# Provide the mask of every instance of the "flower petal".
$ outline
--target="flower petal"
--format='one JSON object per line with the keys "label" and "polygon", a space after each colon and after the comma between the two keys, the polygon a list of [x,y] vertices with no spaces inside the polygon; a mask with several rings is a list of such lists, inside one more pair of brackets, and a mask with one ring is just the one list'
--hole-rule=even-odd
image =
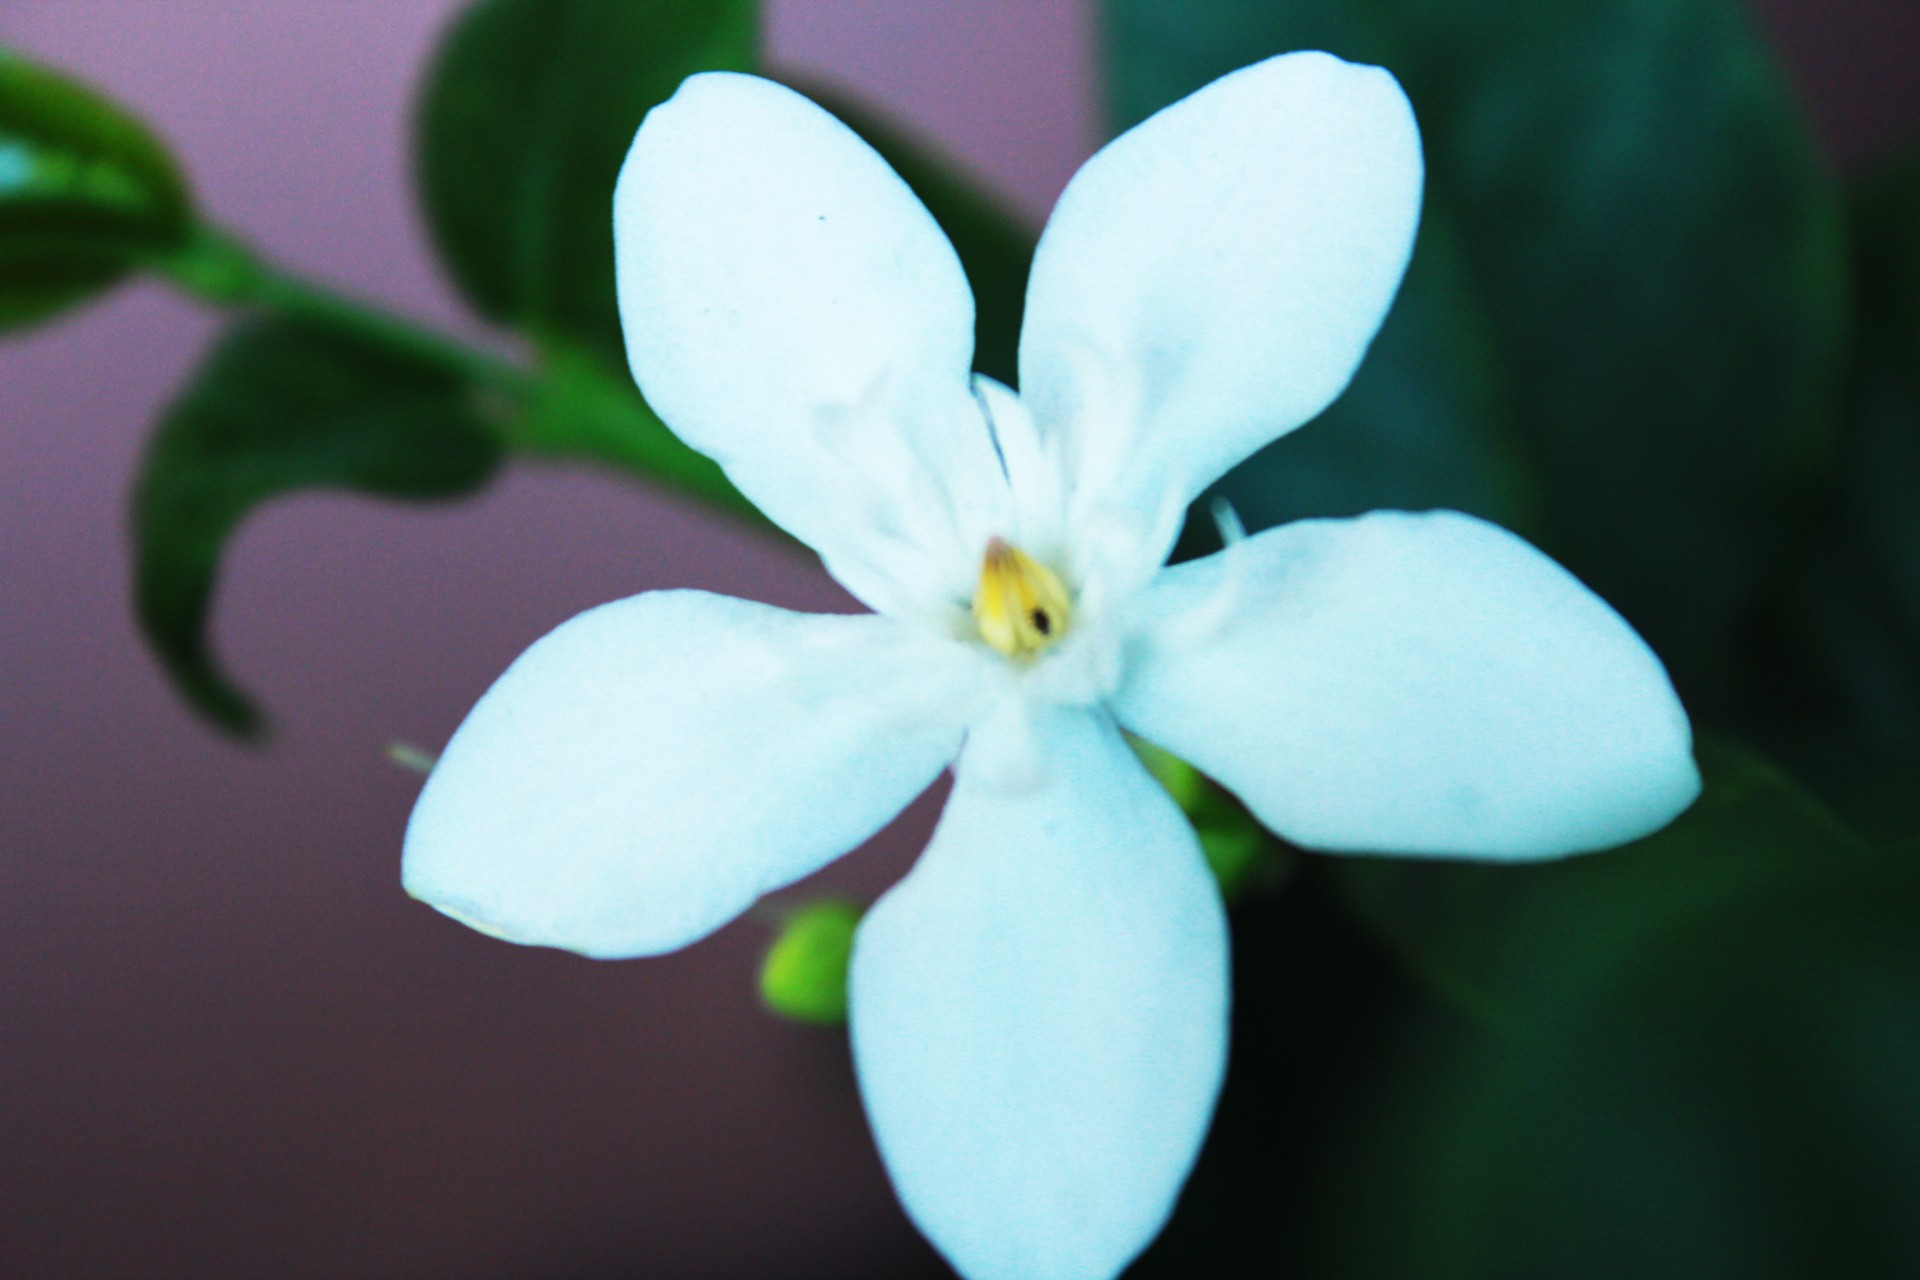
{"label": "flower petal", "polygon": [[1006,499],[991,441],[969,388],[974,306],[960,262],[932,217],[877,153],[829,114],[785,87],[745,74],[709,73],[694,76],[642,123],[621,172],[614,201],[618,297],[632,372],[651,405],[683,440],[720,462],[732,481],[773,520],[816,549],[840,582],[875,608],[893,612],[948,589],[942,577],[958,577],[958,597],[965,601],[986,535]]}
{"label": "flower petal", "polygon": [[1691,803],[1699,788],[1687,718],[1657,658],[1613,610],[1559,566],[1513,534],[1461,513],[1377,512],[1357,519],[1305,521],[1270,530],[1204,559],[1169,569],[1140,600],[1116,711],[1128,727],[1188,760],[1236,792],[1269,828],[1303,845],[1326,850],[1509,859],[1550,857],[1607,847],[1656,831]]}
{"label": "flower petal", "polygon": [[640,594],[578,615],[530,647],[474,707],[430,775],[408,827],[402,875],[409,892],[465,922],[513,941],[557,946],[604,958],[652,954],[685,946],[735,916],[760,895],[800,878],[869,837],[928,785],[953,757],[962,736],[971,673],[957,646],[921,639],[882,617],[805,615],[697,591]]}
{"label": "flower petal", "polygon": [[1224,1066],[1228,1005],[1226,928],[1218,894],[1185,818],[1144,771],[1105,712],[1038,707],[1031,725],[1009,712],[974,730],[960,759],[955,788],[931,845],[912,873],[873,908],[856,936],[850,984],[853,1046],[866,1108],[893,1181],[911,1217],[967,1280],[1110,1280],[1155,1236],[1169,1213],[1206,1131]]}
{"label": "flower petal", "polygon": [[1068,185],[1045,231],[1034,262],[1020,352],[1021,389],[1043,430],[1063,436],[1080,527],[1094,521],[1117,536],[1147,528],[1149,568],[1159,565],[1186,504],[1233,463],[1315,416],[1344,389],[1387,311],[1412,248],[1424,172],[1415,120],[1397,82],[1382,69],[1349,64],[1319,52],[1275,57],[1225,76],[1140,124],[1098,152]]}

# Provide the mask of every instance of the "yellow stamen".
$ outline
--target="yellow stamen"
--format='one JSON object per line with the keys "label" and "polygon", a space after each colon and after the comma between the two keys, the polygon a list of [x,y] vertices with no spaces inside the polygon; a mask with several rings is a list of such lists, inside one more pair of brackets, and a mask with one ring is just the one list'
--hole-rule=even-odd
{"label": "yellow stamen", "polygon": [[1066,631],[1070,617],[1070,599],[1064,586],[1053,572],[997,536],[988,541],[972,609],[981,636],[991,647],[1011,658],[1029,658],[1057,641]]}

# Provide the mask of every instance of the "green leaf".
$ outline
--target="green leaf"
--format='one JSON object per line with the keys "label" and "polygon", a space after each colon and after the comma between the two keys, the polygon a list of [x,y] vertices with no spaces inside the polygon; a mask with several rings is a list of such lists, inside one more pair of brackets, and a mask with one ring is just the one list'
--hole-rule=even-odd
{"label": "green leaf", "polygon": [[1216,817],[1204,814],[1193,816],[1194,828],[1204,857],[1226,903],[1234,907],[1257,892],[1283,885],[1291,869],[1291,850],[1282,845],[1236,804]]}
{"label": "green leaf", "polygon": [[1891,836],[1920,830],[1920,633],[1920,359],[1920,151],[1858,181],[1849,194],[1856,334],[1838,481],[1816,518],[1806,524],[1797,562],[1780,579],[1756,632],[1763,647],[1745,669],[1738,724],[1764,743],[1866,830]]}
{"label": "green leaf", "polygon": [[1908,1275],[1920,1262],[1910,1194],[1920,1172],[1920,947],[1920,865],[1911,849],[1871,849],[1779,775],[1725,750],[1706,752],[1707,796],[1668,831],[1626,849],[1535,868],[1362,868],[1368,911],[1408,952],[1489,1004],[1477,1025],[1437,1019],[1411,1027],[1382,1053],[1408,1065],[1369,1106],[1392,1124],[1361,1122],[1324,1176],[1323,1255],[1345,1274],[1484,1278],[1619,1275],[1757,1280],[1815,1275]]}
{"label": "green leaf", "polygon": [[1107,0],[1110,79],[1116,118],[1125,123],[1233,67],[1288,48],[1317,47],[1391,68],[1406,85],[1422,124],[1429,163],[1429,206],[1458,231],[1468,275],[1498,343],[1507,402],[1540,478],[1541,541],[1641,627],[1690,688],[1713,693],[1728,635],[1782,554],[1784,518],[1802,507],[1806,476],[1827,458],[1847,320],[1839,203],[1796,108],[1742,7],[1731,0],[1148,0]]}
{"label": "green leaf", "polygon": [[1856,868],[1865,872],[1877,861],[1857,836],[1784,775],[1729,746],[1707,740],[1698,750],[1706,786],[1701,799],[1667,829],[1611,852],[1540,863],[1505,864],[1341,858],[1328,868],[1366,919],[1423,977],[1506,1026],[1523,1024],[1582,984],[1599,982],[1618,967],[1632,963],[1651,939],[1706,916],[1726,901],[1762,893],[1789,893]]}
{"label": "green leaf", "polygon": [[1144,739],[1129,735],[1129,743],[1149,773],[1183,811],[1190,814],[1203,800],[1209,784],[1205,776],[1183,759]]}
{"label": "green leaf", "polygon": [[1908,883],[1829,883],[1793,896],[1731,902],[1684,933],[1663,935],[1587,1005],[1569,1007],[1531,1039],[1467,1038],[1402,1139],[1418,1151],[1407,1180],[1426,1189],[1399,1207],[1417,1226],[1397,1240],[1401,1268],[1444,1248],[1445,1264],[1424,1274],[1463,1280],[1579,1275],[1711,1280],[1778,1280],[1821,1275],[1905,1277],[1920,1268],[1920,1233],[1913,1221],[1911,1191],[1920,1177],[1920,1108],[1911,1084],[1920,1072],[1920,951],[1913,942],[1920,897]]}
{"label": "green leaf", "polygon": [[[1920,736],[1920,580],[1920,410],[1920,152],[1862,182],[1853,198],[1854,269],[1859,305],[1841,512],[1862,574],[1877,586],[1891,643],[1902,650],[1905,693],[1902,722],[1867,725],[1911,748]],[[1872,698],[1872,688],[1857,688],[1856,699]],[[1872,708],[1860,706],[1861,717],[1872,717]]]}
{"label": "green leaf", "polygon": [[132,114],[81,84],[0,47],[0,330],[37,322],[113,284],[135,265],[165,254],[185,242],[193,217],[184,183],[166,149]]}
{"label": "green leaf", "polygon": [[808,79],[788,76],[784,81],[833,113],[878,151],[920,198],[951,241],[967,273],[976,303],[975,368],[1007,385],[1017,386],[1017,350],[1028,276],[1038,234],[935,147],[838,89]]}
{"label": "green leaf", "polygon": [[207,623],[223,548],[240,521],[265,500],[300,490],[328,487],[408,499],[448,498],[474,491],[492,474],[500,455],[484,396],[450,365],[346,331],[306,322],[272,319],[243,322],[230,331],[167,411],[145,454],[133,506],[137,614],[149,643],[187,699],[222,727],[245,736],[259,732],[262,721],[253,703],[223,676],[208,647]]}
{"label": "green leaf", "polygon": [[841,899],[825,899],[801,905],[785,917],[761,967],[760,986],[763,1000],[772,1011],[791,1020],[820,1025],[844,1024],[847,1012],[847,978],[855,932],[863,913],[857,904]]}
{"label": "green leaf", "polygon": [[418,110],[416,166],[429,227],[448,270],[478,311],[496,321],[541,335],[562,335],[623,368],[613,273],[611,196],[622,161],[645,112],[671,95],[685,77],[701,70],[750,68],[755,58],[756,14],[751,0],[712,0],[696,5],[667,0],[484,0],[456,20],[434,60]]}
{"label": "green leaf", "polygon": [[1203,854],[1227,904],[1238,905],[1259,890],[1277,887],[1291,871],[1291,851],[1262,827],[1236,798],[1182,759],[1144,739],[1129,735],[1130,744],[1146,769],[1176,803],[1192,825]]}
{"label": "green leaf", "polygon": [[1860,182],[1850,194],[1850,226],[1853,238],[1860,346],[1899,369],[1909,383],[1920,383],[1920,148],[1895,159]]}
{"label": "green leaf", "polygon": [[[1667,831],[1631,847],[1550,864],[1491,867],[1305,856],[1287,892],[1250,903],[1235,917],[1235,1057],[1208,1147],[1167,1233],[1138,1267],[1139,1275],[1464,1280],[1609,1280],[1620,1276],[1728,1280],[1913,1274],[1920,1250],[1910,1197],[1920,1171],[1920,964],[1920,849],[1871,849],[1782,776],[1729,748],[1706,747],[1704,799]],[[1393,950],[1367,946],[1333,892],[1338,889]]]}

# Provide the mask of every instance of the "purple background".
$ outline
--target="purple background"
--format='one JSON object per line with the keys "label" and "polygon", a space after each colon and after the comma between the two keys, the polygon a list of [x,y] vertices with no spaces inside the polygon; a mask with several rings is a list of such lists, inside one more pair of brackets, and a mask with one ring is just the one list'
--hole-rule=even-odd
{"label": "purple background", "polygon": [[[0,1008],[0,1273],[12,1277],[462,1277],[940,1274],[895,1207],[861,1121],[841,1038],[767,1018],[752,992],[763,927],[749,920],[676,957],[607,965],[488,941],[409,901],[397,889],[398,843],[418,781],[380,757],[391,738],[437,745],[519,649],[578,609],[649,588],[690,585],[806,609],[848,605],[815,566],[677,502],[603,476],[519,467],[477,502],[432,509],[314,496],[277,504],[245,528],[231,554],[217,621],[220,650],[275,716],[281,734],[265,753],[233,748],[187,716],[142,650],[130,625],[123,509],[142,437],[216,325],[160,288],[139,284],[46,330],[0,344]],[[432,264],[408,195],[406,123],[415,74],[454,0],[0,0],[0,39],[99,82],[146,114],[183,154],[207,209],[289,266],[454,328],[468,324]],[[1090,14],[1084,0],[774,0],[770,53],[863,90],[937,136],[1037,220],[1095,139]],[[1760,6],[1841,162],[1863,164],[1920,132],[1920,9],[1907,0],[1770,0]],[[926,802],[829,877],[870,892],[898,873],[929,830]]]}

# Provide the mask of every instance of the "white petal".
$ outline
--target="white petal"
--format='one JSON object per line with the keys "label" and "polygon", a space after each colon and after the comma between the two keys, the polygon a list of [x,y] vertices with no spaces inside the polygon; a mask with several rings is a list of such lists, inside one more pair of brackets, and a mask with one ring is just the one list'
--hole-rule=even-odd
{"label": "white petal", "polygon": [[800,878],[872,835],[936,777],[960,745],[970,671],[953,646],[923,640],[883,617],[804,615],[697,591],[647,593],[580,614],[530,647],[475,706],[432,771],[407,830],[403,873],[407,891],[473,926],[518,942],[552,945],[602,957],[654,954],[688,944],[735,916],[760,895]]}
{"label": "white petal", "polygon": [[876,608],[894,611],[946,590],[970,599],[971,576],[952,589],[934,577],[972,575],[1004,491],[989,437],[969,388],[974,308],[962,268],[946,238],[915,196],[872,149],[833,117],[791,90],[752,76],[712,72],[695,76],[645,118],[621,171],[614,202],[618,295],[631,368],[650,404],[682,439],[721,463],[734,483],[772,519],[817,550],[842,583]]}
{"label": "white petal", "polygon": [[1187,759],[1237,793],[1266,825],[1302,845],[1326,850],[1512,859],[1550,857],[1611,846],[1656,831],[1691,803],[1699,787],[1687,718],[1657,658],[1611,608],[1538,550],[1491,524],[1457,513],[1377,512],[1357,519],[1305,521],[1270,530],[1213,556],[1168,570],[1135,605],[1140,612],[1115,710],[1131,729]]}
{"label": "white petal", "polygon": [[1028,408],[1016,392],[984,374],[974,376],[975,395],[987,421],[1006,480],[1011,508],[1005,527],[996,532],[1030,555],[1048,565],[1064,565],[1069,552],[1063,521],[1064,512],[1060,461],[1050,442],[1040,434]]}
{"label": "white petal", "polygon": [[967,1280],[1110,1280],[1159,1232],[1206,1133],[1224,1065],[1228,1009],[1226,929],[1218,895],[1187,822],[1135,759],[1104,711],[1036,709],[1033,723],[1006,714],[972,733],[957,768],[957,784],[931,845],[912,873],[871,911],[857,934],[850,981],[852,1036],[864,1101],[885,1162],[909,1215]]}
{"label": "white petal", "polygon": [[1068,185],[1043,235],[1034,263],[1020,353],[1021,389],[1043,430],[1063,435],[1075,489],[1076,525],[1145,539],[1154,566],[1171,541],[1181,510],[1203,487],[1257,448],[1314,417],[1344,389],[1386,313],[1412,249],[1424,170],[1412,110],[1392,75],[1316,52],[1272,58],[1221,78],[1127,132],[1095,155]]}

